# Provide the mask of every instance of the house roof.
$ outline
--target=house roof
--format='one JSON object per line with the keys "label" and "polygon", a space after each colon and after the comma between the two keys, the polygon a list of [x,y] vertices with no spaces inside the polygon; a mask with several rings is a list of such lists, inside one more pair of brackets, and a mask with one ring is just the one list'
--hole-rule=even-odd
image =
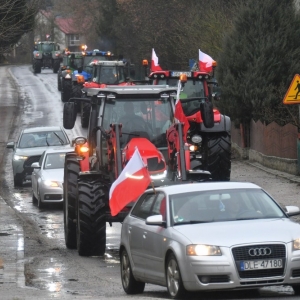
{"label": "house roof", "polygon": [[[85,26],[84,27],[84,23],[87,25],[88,22],[82,22],[80,28],[78,28],[78,23],[73,19],[72,18],[56,17],[54,22],[59,29],[66,34],[77,34],[82,31]],[[40,10],[41,14],[42,14],[48,19],[50,19],[52,16],[52,12],[50,11]]]}

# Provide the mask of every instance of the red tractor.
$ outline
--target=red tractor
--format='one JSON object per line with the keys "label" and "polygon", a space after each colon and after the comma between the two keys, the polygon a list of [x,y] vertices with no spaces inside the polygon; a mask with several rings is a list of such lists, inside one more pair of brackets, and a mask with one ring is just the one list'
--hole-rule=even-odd
{"label": "red tractor", "polygon": [[[167,71],[161,70],[150,73],[149,77],[155,86],[164,84],[177,88],[179,77],[181,81],[180,100],[184,113],[188,120],[190,126],[186,135],[182,130],[181,125],[174,124],[169,128],[167,133],[168,147],[168,173],[173,180],[177,179],[182,180],[190,179],[199,181],[206,180],[208,175],[214,181],[229,181],[231,170],[231,121],[229,117],[221,114],[218,110],[213,107],[213,100],[217,100],[216,96],[213,97],[213,90],[216,83],[212,74],[199,71]],[[181,145],[180,147],[180,141],[182,137]],[[183,163],[185,167],[182,167]]]}
{"label": "red tractor", "polygon": [[105,254],[106,242],[106,222],[122,222],[133,204],[128,205],[117,215],[112,217],[109,205],[109,191],[112,184],[118,177],[126,164],[132,156],[137,146],[144,162],[148,168],[153,186],[166,184],[167,178],[167,168],[165,159],[168,155],[167,147],[166,130],[173,121],[174,100],[176,95],[176,89],[165,86],[141,85],[139,86],[109,86],[101,88],[82,88],[86,97],[78,98],[72,98],[64,104],[63,119],[64,127],[71,130],[74,126],[76,111],[76,102],[83,102],[90,105],[90,118],[87,138],[78,136],[73,142],[75,146],[74,152],[66,154],[64,173],[64,217],[65,243],[68,248],[77,248],[79,255],[84,256],[96,256]]}

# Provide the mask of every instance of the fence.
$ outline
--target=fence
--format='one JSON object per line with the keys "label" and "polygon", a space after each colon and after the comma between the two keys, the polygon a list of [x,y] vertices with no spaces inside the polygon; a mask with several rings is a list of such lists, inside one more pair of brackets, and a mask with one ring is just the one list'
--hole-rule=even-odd
{"label": "fence", "polygon": [[256,122],[252,120],[250,124],[249,142],[246,148],[244,138],[241,128],[240,130],[232,126],[232,143],[234,150],[235,148],[242,158],[256,161],[268,167],[293,174],[298,175],[297,141],[298,139],[298,129],[295,125],[288,124],[284,126],[280,126],[274,122],[267,125],[260,122],[261,121]]}

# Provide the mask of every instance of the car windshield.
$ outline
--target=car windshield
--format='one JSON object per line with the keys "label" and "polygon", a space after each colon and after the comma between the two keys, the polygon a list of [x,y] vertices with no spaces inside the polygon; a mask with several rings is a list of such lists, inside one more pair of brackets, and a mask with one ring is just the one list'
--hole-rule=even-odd
{"label": "car windshield", "polygon": [[46,155],[44,165],[44,169],[57,169],[64,168],[65,157],[66,153],[50,153]]}
{"label": "car windshield", "polygon": [[241,220],[273,218],[286,218],[286,216],[282,210],[270,196],[262,190],[258,189],[233,189],[231,190],[222,190],[198,192],[194,192],[172,195],[170,197],[170,205],[171,221],[173,225],[209,222],[232,221]]}
{"label": "car windshield", "polygon": [[119,99],[115,101],[110,101],[106,102],[104,115],[102,124],[105,129],[109,130],[110,124],[117,123],[122,123],[122,128],[121,147],[128,143],[131,138],[138,137],[144,137],[148,139],[158,148],[163,147],[167,147],[166,131],[172,123],[173,119],[173,114],[170,101],[166,100],[159,100],[156,98],[146,98],[140,99]]}
{"label": "car windshield", "polygon": [[39,132],[23,133],[19,141],[18,148],[27,148],[42,147],[53,146],[66,145],[69,143],[66,138],[63,132],[61,131],[46,131],[44,132]]}

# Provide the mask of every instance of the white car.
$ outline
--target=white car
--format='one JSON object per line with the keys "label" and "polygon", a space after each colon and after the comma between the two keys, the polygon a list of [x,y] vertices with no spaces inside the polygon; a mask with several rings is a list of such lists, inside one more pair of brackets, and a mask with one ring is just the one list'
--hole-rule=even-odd
{"label": "white car", "polygon": [[131,211],[122,224],[120,251],[121,279],[125,292],[129,294],[142,293],[146,282],[166,286],[170,297],[175,299],[182,297],[189,291],[228,290],[256,289],[262,287],[274,285],[288,285],[292,286],[296,295],[300,295],[300,225],[292,220],[290,216],[300,214],[299,208],[294,206],[286,206],[285,210],[266,192],[258,186],[251,183],[233,182],[207,182],[175,185],[148,190],[138,199]]}
{"label": "white car", "polygon": [[43,152],[50,147],[63,146],[70,147],[70,142],[68,137],[66,133],[62,127],[58,126],[49,126],[47,127],[35,127],[23,129],[18,138],[17,142],[11,142],[7,143],[7,148],[12,148],[14,152],[13,154],[12,163],[14,183],[15,186],[22,186],[24,180],[31,180],[31,174],[33,170],[31,164],[35,162],[38,162]]}
{"label": "white car", "polygon": [[63,148],[49,149],[45,151],[40,158],[39,162],[34,162],[31,166],[33,169],[31,182],[32,184],[32,196],[33,202],[37,202],[39,208],[41,208],[47,203],[59,203],[63,202],[63,187],[64,165],[65,157],[66,153],[74,151],[74,149],[70,147],[71,148]]}

